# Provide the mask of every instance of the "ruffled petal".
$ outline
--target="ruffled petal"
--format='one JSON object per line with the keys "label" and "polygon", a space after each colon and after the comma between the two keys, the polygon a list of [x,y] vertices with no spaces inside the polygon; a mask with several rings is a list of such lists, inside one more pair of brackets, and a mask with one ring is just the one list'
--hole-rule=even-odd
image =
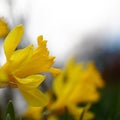
{"label": "ruffled petal", "polygon": [[38,48],[34,50],[33,54],[30,61],[28,62],[27,66],[23,68],[20,74],[23,74],[27,76],[28,75],[34,74],[42,72],[49,72],[49,70],[54,62],[54,58],[56,57],[50,56],[49,57],[49,52],[47,48],[46,47],[46,41],[41,39],[43,38],[42,37],[38,37],[38,44],[39,44]]}

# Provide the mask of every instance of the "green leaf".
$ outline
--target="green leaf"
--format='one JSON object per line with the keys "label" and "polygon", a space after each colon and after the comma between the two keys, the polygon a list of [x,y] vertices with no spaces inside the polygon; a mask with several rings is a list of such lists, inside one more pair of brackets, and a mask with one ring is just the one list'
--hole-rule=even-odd
{"label": "green leaf", "polygon": [[6,120],[12,120],[9,113],[6,115]]}
{"label": "green leaf", "polygon": [[15,120],[15,115],[14,108],[12,102],[13,101],[9,101],[9,102],[7,106],[6,115],[6,120]]}

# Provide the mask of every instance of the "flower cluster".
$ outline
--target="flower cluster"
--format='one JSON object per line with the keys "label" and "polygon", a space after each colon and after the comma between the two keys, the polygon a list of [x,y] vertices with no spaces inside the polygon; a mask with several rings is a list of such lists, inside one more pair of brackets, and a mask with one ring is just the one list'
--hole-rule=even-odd
{"label": "flower cluster", "polygon": [[[51,115],[49,115],[48,119],[50,119],[49,117],[53,117],[53,113],[54,114],[65,114],[65,112],[67,112],[72,115],[75,119],[76,120],[80,120],[80,119],[82,116],[84,111],[85,111],[83,120],[89,120],[93,118],[94,117],[93,113],[89,112],[88,110],[90,106],[91,103],[99,101],[100,95],[97,89],[100,88],[104,87],[104,83],[102,79],[100,74],[95,67],[94,63],[92,62],[85,66],[83,63],[78,63],[77,65],[74,61],[74,59],[71,59],[68,63],[64,71],[53,80],[52,91],[51,90],[47,92],[47,96],[50,98],[49,103],[46,108],[47,109],[46,111]],[[28,116],[33,117],[34,120],[36,116],[40,119],[37,120],[41,119],[43,110],[43,108],[31,108],[31,107],[26,111],[25,116]],[[80,103],[84,103],[89,104],[84,107],[79,106]],[[36,110],[38,114],[36,115],[32,114],[34,110]],[[58,119],[57,118],[55,115],[54,118]]]}
{"label": "flower cluster", "polygon": [[[96,102],[100,99],[100,95],[98,89],[104,87],[104,82],[102,79],[100,74],[96,68],[93,62],[89,62],[88,64],[82,63],[75,63],[74,58],[70,59],[67,64],[64,70],[62,71],[59,69],[52,67],[55,57],[49,55],[49,51],[46,46],[47,41],[43,39],[43,36],[38,36],[37,40],[38,44],[37,49],[31,44],[26,47],[22,49],[17,49],[17,45],[18,46],[22,38],[24,31],[23,25],[18,25],[8,34],[9,29],[7,24],[1,19],[0,22],[0,37],[6,36],[4,43],[4,51],[6,58],[5,62],[0,68],[0,88],[4,88],[8,87],[13,88],[18,88],[21,93],[27,102],[29,107],[24,114],[24,118],[35,120],[40,120],[44,119],[51,120],[58,120],[60,115],[66,115],[71,116],[76,120],[90,120],[94,117],[94,113],[90,112],[89,109],[92,103]],[[50,72],[54,78],[52,82],[52,86],[44,94],[39,88],[41,83],[45,80],[46,76],[41,73]],[[85,106],[81,106],[82,103],[85,103]]]}

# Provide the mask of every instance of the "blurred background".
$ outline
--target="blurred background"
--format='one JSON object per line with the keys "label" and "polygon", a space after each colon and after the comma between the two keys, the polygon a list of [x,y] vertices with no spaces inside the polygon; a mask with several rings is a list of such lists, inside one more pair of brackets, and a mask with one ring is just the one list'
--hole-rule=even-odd
{"label": "blurred background", "polygon": [[[66,62],[71,56],[75,56],[78,61],[82,61],[86,62],[90,61],[94,61],[97,67],[101,73],[103,78],[106,82],[106,87],[101,91],[102,97],[99,103],[92,106],[91,110],[95,112],[96,116],[95,120],[120,120],[120,0],[83,0],[85,1],[79,0],[58,0],[60,1],[54,0],[0,0],[0,16],[6,20],[9,25],[11,29],[19,24],[23,24],[25,28],[25,32],[23,40],[19,46],[19,48],[22,48],[31,43],[32,43],[36,46],[36,40],[38,35],[43,35],[44,39],[48,40],[47,45],[51,55],[56,56],[55,66],[59,67],[63,67]],[[19,94],[18,96],[14,98],[18,107],[16,107],[16,111],[22,112],[27,103],[19,104],[22,98]],[[4,63],[5,57],[4,59],[3,49],[1,45],[0,51],[1,59],[0,64]],[[4,97],[0,97],[0,102],[7,97],[2,94],[3,91],[1,89],[0,95]],[[19,91],[17,91],[10,91],[15,93]],[[9,98],[7,93],[6,93],[8,100]],[[1,43],[4,41],[0,41]]]}

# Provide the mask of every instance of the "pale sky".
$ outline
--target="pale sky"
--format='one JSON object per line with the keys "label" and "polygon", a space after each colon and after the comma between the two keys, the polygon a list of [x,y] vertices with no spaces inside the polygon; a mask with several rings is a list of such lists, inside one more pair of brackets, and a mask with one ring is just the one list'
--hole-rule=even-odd
{"label": "pale sky", "polygon": [[33,36],[34,38],[40,33],[42,33],[48,41],[49,48],[53,51],[51,52],[56,55],[58,60],[59,59],[68,59],[64,57],[68,54],[72,54],[69,52],[78,42],[78,41],[82,40],[82,36],[86,34],[87,36],[87,32],[95,31],[101,29],[120,29],[120,0],[35,0],[31,0],[32,4],[31,15],[32,13],[30,30],[31,35],[33,32]]}
{"label": "pale sky", "polygon": [[[78,43],[82,41],[82,39],[83,35],[87,35],[87,33],[94,32],[101,30],[119,30],[120,28],[120,0],[16,0],[15,3],[14,14],[16,17],[24,13],[25,16],[28,17],[28,25],[27,32],[33,43],[37,42],[35,41],[38,35],[43,35],[46,40],[47,38],[48,42],[48,47],[51,52],[52,55],[56,56],[56,60],[58,61],[63,60],[67,61],[66,60],[71,53],[71,49]],[[0,13],[3,13],[8,10],[3,9],[5,8],[4,4],[0,4]],[[3,16],[8,16],[6,12]],[[0,0],[0,2],[3,1],[5,0]]]}

